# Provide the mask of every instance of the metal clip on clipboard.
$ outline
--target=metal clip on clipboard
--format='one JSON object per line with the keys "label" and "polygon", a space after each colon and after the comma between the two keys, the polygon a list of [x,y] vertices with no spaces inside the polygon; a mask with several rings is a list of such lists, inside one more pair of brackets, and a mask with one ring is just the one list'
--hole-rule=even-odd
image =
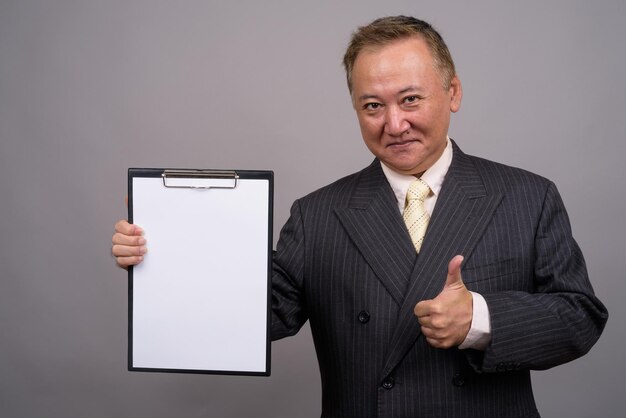
{"label": "metal clip on clipboard", "polygon": [[237,187],[239,176],[236,171],[222,170],[164,170],[161,176],[162,178],[164,187],[169,188],[185,188],[205,190],[212,189],[233,189]]}

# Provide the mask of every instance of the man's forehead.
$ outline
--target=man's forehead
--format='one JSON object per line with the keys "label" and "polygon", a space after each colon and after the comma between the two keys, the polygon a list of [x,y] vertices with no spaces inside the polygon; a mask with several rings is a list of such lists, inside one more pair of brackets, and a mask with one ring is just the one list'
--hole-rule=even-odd
{"label": "man's forehead", "polygon": [[366,74],[373,77],[384,77],[405,74],[411,70],[425,71],[429,68],[433,68],[434,60],[425,42],[419,39],[404,39],[396,42],[387,44],[379,48],[375,48],[364,50],[358,55],[353,68],[353,73],[362,75]]}
{"label": "man's forehead", "polygon": [[421,37],[408,37],[399,39],[381,46],[364,50],[357,57],[352,72],[352,94],[353,100],[361,100],[362,97],[366,99],[379,94],[396,95],[411,89],[420,94],[425,94],[432,86],[433,82],[441,83],[441,73],[426,41]]}

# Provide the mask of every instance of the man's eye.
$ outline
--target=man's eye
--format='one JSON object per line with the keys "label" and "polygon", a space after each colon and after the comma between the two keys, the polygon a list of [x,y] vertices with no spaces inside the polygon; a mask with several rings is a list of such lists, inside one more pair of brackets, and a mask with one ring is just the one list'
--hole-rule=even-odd
{"label": "man's eye", "polygon": [[419,99],[419,97],[415,95],[413,95],[405,98],[404,100],[406,103],[410,103],[417,102]]}
{"label": "man's eye", "polygon": [[364,105],[364,109],[367,110],[375,110],[380,108],[381,106],[381,104],[379,103],[368,103]]}

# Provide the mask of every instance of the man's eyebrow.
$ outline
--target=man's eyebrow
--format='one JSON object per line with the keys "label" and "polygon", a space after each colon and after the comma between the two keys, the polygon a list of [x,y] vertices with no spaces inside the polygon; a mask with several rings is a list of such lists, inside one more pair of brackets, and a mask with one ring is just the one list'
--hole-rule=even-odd
{"label": "man's eyebrow", "polygon": [[[397,95],[406,94],[404,93],[411,92],[420,92],[421,90],[418,86],[412,85],[410,85],[398,91]],[[379,96],[378,96],[374,94],[363,94],[356,99],[360,101],[371,99],[379,99]]]}
{"label": "man's eyebrow", "polygon": [[412,92],[414,91],[419,92],[420,90],[420,88],[416,86],[412,85],[411,85],[409,86],[408,86],[399,91],[398,94],[403,94],[408,92]]}
{"label": "man's eyebrow", "polygon": [[371,99],[378,99],[378,96],[373,94],[365,94],[358,97],[359,102],[360,101]]}

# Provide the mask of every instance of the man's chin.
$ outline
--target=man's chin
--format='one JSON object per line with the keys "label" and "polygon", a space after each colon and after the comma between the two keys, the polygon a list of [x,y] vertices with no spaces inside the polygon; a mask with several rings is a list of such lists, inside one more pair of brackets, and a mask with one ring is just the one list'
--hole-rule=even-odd
{"label": "man's chin", "polygon": [[420,163],[412,163],[404,161],[401,162],[397,161],[383,161],[386,166],[392,170],[401,174],[408,175],[417,175],[421,174],[425,170],[421,170]]}

